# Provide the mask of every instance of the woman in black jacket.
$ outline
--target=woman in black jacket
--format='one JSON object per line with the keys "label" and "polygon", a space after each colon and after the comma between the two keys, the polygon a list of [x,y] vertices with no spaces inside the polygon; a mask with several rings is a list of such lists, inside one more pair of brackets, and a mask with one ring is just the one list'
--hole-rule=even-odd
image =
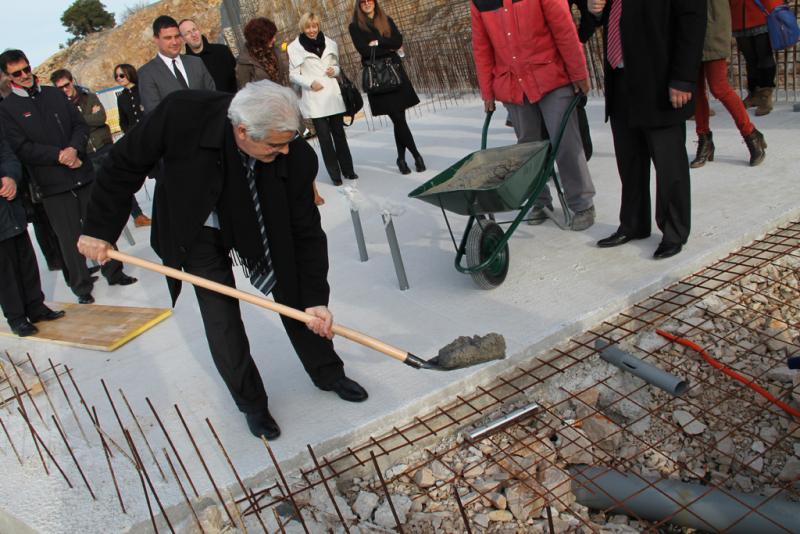
{"label": "woman in black jacket", "polygon": [[410,151],[414,159],[416,171],[422,173],[425,169],[425,163],[416,146],[405,116],[405,110],[419,103],[419,99],[403,67],[397,52],[403,45],[403,37],[392,19],[385,14],[375,0],[356,0],[353,12],[353,17],[349,30],[354,45],[362,57],[362,62],[370,59],[372,54],[377,58],[390,58],[393,63],[398,66],[401,76],[402,82],[398,89],[386,93],[368,96],[371,111],[373,115],[388,115],[394,126],[394,134],[397,150],[397,165],[403,175],[411,172],[405,160],[406,148]]}

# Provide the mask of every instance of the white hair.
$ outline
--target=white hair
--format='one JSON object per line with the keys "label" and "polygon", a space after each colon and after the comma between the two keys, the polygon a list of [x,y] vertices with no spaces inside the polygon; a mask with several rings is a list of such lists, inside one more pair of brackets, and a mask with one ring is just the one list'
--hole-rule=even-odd
{"label": "white hair", "polygon": [[260,141],[271,131],[298,131],[301,123],[300,112],[296,95],[290,88],[282,86],[268,80],[247,83],[233,98],[228,110],[228,117],[234,126],[243,126],[248,136],[255,141]]}

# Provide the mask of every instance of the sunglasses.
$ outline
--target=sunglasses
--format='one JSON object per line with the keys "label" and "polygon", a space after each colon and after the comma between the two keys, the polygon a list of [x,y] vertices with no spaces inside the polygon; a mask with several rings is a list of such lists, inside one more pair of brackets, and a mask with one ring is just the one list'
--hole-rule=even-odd
{"label": "sunglasses", "polygon": [[374,0],[359,0],[359,4],[361,5],[368,4],[374,4]]}
{"label": "sunglasses", "polygon": [[116,74],[115,75],[115,79],[125,79],[127,78],[126,74],[122,73],[118,73]]}
{"label": "sunglasses", "polygon": [[26,75],[31,73],[32,71],[30,65],[27,66],[19,70],[8,73],[8,75],[14,78],[19,78],[23,76],[24,73]]}
{"label": "sunglasses", "polygon": [[56,88],[63,90],[64,90],[70,86],[71,84],[72,86],[72,82],[67,82],[67,83],[60,85],[56,85]]}
{"label": "sunglasses", "polygon": [[277,149],[281,149],[287,146],[291,143],[301,138],[301,134],[299,132],[295,132],[295,135],[288,141],[284,143],[266,143],[266,145],[272,148]]}

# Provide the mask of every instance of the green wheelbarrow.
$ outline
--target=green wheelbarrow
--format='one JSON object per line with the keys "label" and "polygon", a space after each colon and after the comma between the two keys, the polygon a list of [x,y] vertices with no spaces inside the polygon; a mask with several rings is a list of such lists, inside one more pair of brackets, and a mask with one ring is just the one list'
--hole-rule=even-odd
{"label": "green wheelbarrow", "polygon": [[[562,118],[559,130],[554,139],[486,149],[488,130],[492,113],[487,112],[482,132],[481,149],[470,154],[409,193],[409,197],[419,199],[439,207],[443,214],[456,251],[455,266],[457,271],[469,275],[481,289],[492,289],[502,284],[507,275],[510,259],[508,240],[523,221],[550,178],[553,182],[564,214],[562,220],[548,210],[548,215],[562,229],[569,228],[572,219],[555,166],[555,157],[570,116],[584,95],[578,92],[572,100]],[[465,231],[458,245],[447,215],[447,211],[468,217]],[[509,221],[496,221],[495,213],[518,211],[514,219]],[[504,232],[502,225],[509,225]]]}

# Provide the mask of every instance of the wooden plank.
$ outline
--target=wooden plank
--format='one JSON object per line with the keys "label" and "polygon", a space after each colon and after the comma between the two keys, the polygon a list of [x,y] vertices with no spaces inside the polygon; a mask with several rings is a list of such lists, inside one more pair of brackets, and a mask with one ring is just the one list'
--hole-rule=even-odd
{"label": "wooden plank", "polygon": [[[171,315],[171,309],[99,305],[95,304],[87,305],[68,303],[49,303],[48,306],[56,310],[65,310],[67,315],[55,321],[36,323],[39,333],[24,339],[65,345],[107,352],[113,351],[165,319]],[[4,321],[0,326],[0,336],[16,337]]]}

